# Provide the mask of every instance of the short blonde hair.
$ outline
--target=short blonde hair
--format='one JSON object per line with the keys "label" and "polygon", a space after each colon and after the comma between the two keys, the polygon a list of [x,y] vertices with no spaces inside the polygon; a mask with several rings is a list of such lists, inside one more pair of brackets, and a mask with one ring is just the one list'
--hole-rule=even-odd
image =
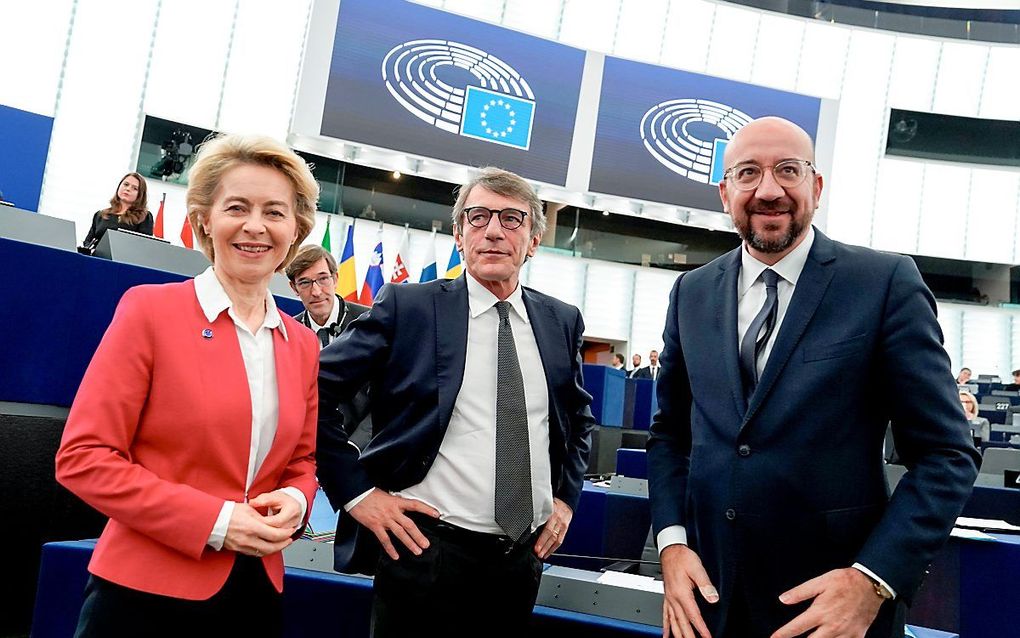
{"label": "short blonde hair", "polygon": [[298,237],[276,270],[283,271],[297,253],[302,243],[314,227],[316,206],[319,194],[319,186],[306,162],[288,147],[268,136],[223,134],[208,140],[200,146],[188,175],[189,184],[186,200],[188,218],[200,246],[212,263],[215,257],[212,239],[205,231],[202,222],[203,218],[207,218],[216,191],[225,173],[240,165],[248,164],[276,169],[290,181],[295,193],[295,212]]}
{"label": "short blonde hair", "polygon": [[530,236],[543,235],[546,229],[546,219],[541,200],[532,186],[517,174],[495,167],[483,167],[476,176],[457,190],[458,195],[452,213],[452,221],[457,232],[463,233],[462,218],[467,199],[474,187],[481,187],[498,195],[521,200],[528,205],[531,222]]}

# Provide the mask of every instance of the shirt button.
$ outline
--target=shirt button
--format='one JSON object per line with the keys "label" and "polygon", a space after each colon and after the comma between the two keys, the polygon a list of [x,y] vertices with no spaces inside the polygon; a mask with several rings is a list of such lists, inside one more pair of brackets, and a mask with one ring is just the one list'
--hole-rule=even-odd
{"label": "shirt button", "polygon": [[751,455],[751,448],[748,444],[743,444],[738,447],[738,452],[739,456],[743,457],[747,457]]}
{"label": "shirt button", "polygon": [[725,516],[728,520],[733,521],[736,517],[736,512],[735,510],[731,508],[732,509],[727,509],[725,512]]}

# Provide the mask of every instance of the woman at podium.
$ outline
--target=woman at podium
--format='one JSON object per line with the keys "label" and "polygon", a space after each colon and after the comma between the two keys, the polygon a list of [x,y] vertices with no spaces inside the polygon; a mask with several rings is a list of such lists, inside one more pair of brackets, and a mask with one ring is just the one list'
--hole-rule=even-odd
{"label": "woman at podium", "polygon": [[96,212],[93,216],[92,223],[82,245],[83,251],[92,254],[104,234],[111,229],[124,229],[149,235],[153,234],[153,217],[147,209],[147,187],[144,179],[138,172],[131,172],[124,176],[120,181],[108,208]]}
{"label": "woman at podium", "polygon": [[57,480],[110,519],[94,551],[76,636],[279,636],[282,630],[283,549],[301,534],[316,490],[314,451],[317,405],[318,341],[313,333],[279,310],[268,290],[270,279],[290,261],[313,226],[319,188],[305,162],[282,144],[264,137],[222,136],[204,144],[191,170],[187,201],[189,221],[212,266],[194,279],[179,283],[140,286],[127,290],[87,370],[70,411],[56,461]]}

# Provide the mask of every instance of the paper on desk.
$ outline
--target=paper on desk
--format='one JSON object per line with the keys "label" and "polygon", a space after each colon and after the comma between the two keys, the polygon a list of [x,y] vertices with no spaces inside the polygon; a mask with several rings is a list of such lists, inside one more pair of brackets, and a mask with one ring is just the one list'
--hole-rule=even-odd
{"label": "paper on desk", "polygon": [[996,531],[1013,532],[1020,531],[1020,526],[1013,525],[1003,520],[984,519],[963,517],[957,519],[956,525],[960,527],[976,528],[984,530]]}
{"label": "paper on desk", "polygon": [[664,590],[663,582],[647,576],[626,573],[613,571],[606,571],[598,577],[597,582],[603,584],[656,593],[663,594]]}
{"label": "paper on desk", "polygon": [[995,538],[983,532],[971,529],[955,528],[951,532],[951,536],[953,537],[977,540],[990,541],[996,540]]}

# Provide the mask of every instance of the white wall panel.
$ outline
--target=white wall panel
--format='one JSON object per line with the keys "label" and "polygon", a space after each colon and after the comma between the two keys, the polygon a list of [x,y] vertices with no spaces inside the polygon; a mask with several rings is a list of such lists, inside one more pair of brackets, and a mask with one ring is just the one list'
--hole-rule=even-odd
{"label": "white wall panel", "polygon": [[443,7],[444,10],[456,13],[476,19],[494,23],[499,23],[502,17],[504,0],[446,0]]}
{"label": "white wall panel", "polygon": [[760,85],[790,91],[795,90],[805,26],[805,20],[790,18],[766,12],[762,14],[759,26],[756,49],[753,59],[751,82]]}
{"label": "white wall panel", "polygon": [[645,0],[641,2],[625,2],[621,3],[615,43],[614,55],[644,62],[657,63],[660,57],[669,5],[669,0]]}
{"label": "white wall panel", "polygon": [[973,117],[977,115],[981,96],[989,47],[981,44],[971,44],[954,41],[946,41],[942,46],[932,110],[937,113]]}
{"label": "white wall panel", "polygon": [[847,61],[847,54],[852,31],[848,28],[811,21],[806,21],[799,61],[799,68],[795,91],[829,99],[837,99],[841,96],[844,71]]}
{"label": "white wall panel", "polygon": [[1020,183],[1020,173],[1015,171],[975,168],[972,172],[964,259],[1005,264],[1013,263],[1016,230],[1016,205]]}
{"label": "white wall panel", "polygon": [[971,368],[975,377],[980,374],[998,375],[1005,379],[1010,379],[1011,364],[1009,343],[1012,335],[1012,323],[1009,315],[989,309],[974,308],[962,310],[962,335],[961,362],[955,371],[964,366]]}
{"label": "white wall panel", "polygon": [[887,115],[886,98],[895,36],[877,32],[853,30],[848,52],[835,142],[827,230],[833,238],[859,245],[870,245],[875,188],[879,162],[884,153],[884,140]]}
{"label": "white wall panel", "polygon": [[1020,46],[994,46],[989,49],[987,66],[983,86],[983,91],[978,116],[984,118],[1014,120],[1020,120],[1020,70]]}
{"label": "white wall panel", "polygon": [[716,10],[713,26],[706,71],[710,75],[747,82],[751,75],[751,68],[754,58],[760,15],[759,11],[723,4],[719,4]]}
{"label": "white wall panel", "polygon": [[908,253],[916,253],[918,237],[918,226],[921,203],[921,183],[924,167],[922,162],[892,158],[884,158],[880,161],[877,179],[872,245],[876,249]]}
{"label": "white wall panel", "polygon": [[45,2],[12,1],[0,3],[0,25],[4,26],[0,41],[0,100],[0,104],[23,110],[48,116],[53,116],[61,68],[65,52],[71,16],[72,0],[53,0]]}
{"label": "white wall panel", "polygon": [[668,12],[662,47],[660,64],[696,72],[704,72],[707,64],[709,47],[717,4],[704,0],[672,0]]}
{"label": "white wall panel", "polygon": [[223,84],[230,34],[234,18],[236,0],[175,0],[161,5],[144,105],[145,112],[162,118],[214,130]]}
{"label": "white wall panel", "polygon": [[960,259],[964,259],[965,245],[964,235],[967,225],[967,214],[969,198],[970,176],[970,169],[966,167],[939,163],[929,163],[925,167],[921,207],[920,227],[918,249],[919,254]]}
{"label": "white wall panel", "polygon": [[562,19],[559,35],[560,41],[583,49],[588,49],[608,53],[613,50],[620,0],[565,0],[563,8]]}
{"label": "white wall panel", "polygon": [[669,296],[678,274],[674,272],[665,272],[652,269],[641,269],[635,277],[630,339],[631,353],[641,353],[646,366],[650,349],[662,350],[662,335],[669,303]]}
{"label": "white wall panel", "polygon": [[288,2],[277,2],[273,0],[245,0],[239,4],[227,70],[218,129],[229,132],[261,133],[283,140],[288,133],[299,73],[310,0],[292,0]]}
{"label": "white wall panel", "polygon": [[541,249],[531,261],[527,285],[537,290],[580,308],[584,307],[585,284],[587,267],[586,261],[576,258],[548,252]]}
{"label": "white wall panel", "polygon": [[506,0],[503,16],[503,24],[508,27],[550,39],[556,39],[560,29],[560,18],[563,7],[563,0]]}
{"label": "white wall panel", "polygon": [[892,69],[889,81],[889,106],[895,108],[927,112],[931,110],[932,102],[941,44],[933,39],[905,36],[897,36],[895,44]]}
{"label": "white wall panel", "polygon": [[145,74],[152,38],[157,4],[155,0],[78,0],[61,91],[57,107],[39,209],[42,213],[75,221],[78,240],[85,238],[93,212],[107,206],[121,176],[135,167],[131,164],[141,124],[141,104]]}
{"label": "white wall panel", "polygon": [[592,337],[626,341],[630,339],[631,302],[634,292],[634,270],[603,262],[589,261],[586,276],[583,315],[586,326],[585,334]]}

